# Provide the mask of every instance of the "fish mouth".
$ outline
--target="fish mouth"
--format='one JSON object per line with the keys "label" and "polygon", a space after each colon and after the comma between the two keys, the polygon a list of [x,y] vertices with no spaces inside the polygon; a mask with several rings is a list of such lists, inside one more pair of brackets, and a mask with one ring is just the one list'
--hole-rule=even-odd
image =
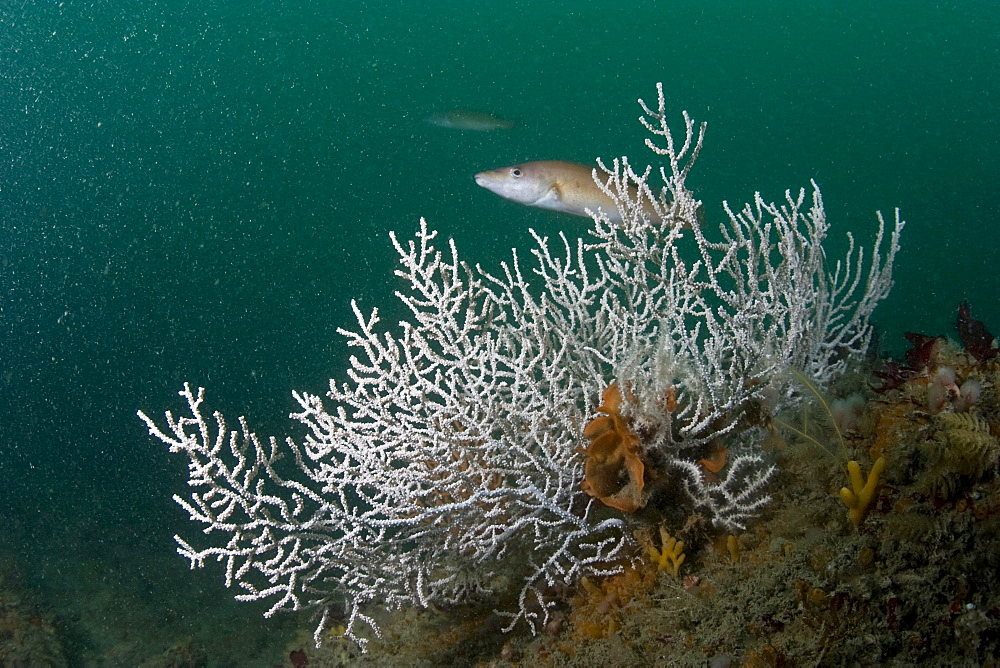
{"label": "fish mouth", "polygon": [[485,173],[481,172],[474,175],[474,179],[478,186],[486,187],[486,183],[488,179],[485,177]]}

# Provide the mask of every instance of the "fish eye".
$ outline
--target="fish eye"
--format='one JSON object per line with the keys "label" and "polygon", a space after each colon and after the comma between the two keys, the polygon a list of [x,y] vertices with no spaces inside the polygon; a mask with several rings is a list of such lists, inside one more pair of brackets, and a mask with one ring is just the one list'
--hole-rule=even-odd
{"label": "fish eye", "polygon": [[518,179],[516,178],[521,178],[523,174],[522,170],[518,169],[519,168],[515,168],[510,170],[510,174],[513,178]]}

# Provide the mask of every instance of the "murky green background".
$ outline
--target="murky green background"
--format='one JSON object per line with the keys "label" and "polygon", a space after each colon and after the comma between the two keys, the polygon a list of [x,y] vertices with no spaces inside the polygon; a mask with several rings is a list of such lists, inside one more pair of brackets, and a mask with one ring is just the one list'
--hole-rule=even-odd
{"label": "murky green background", "polygon": [[[174,550],[172,534],[195,531],[169,496],[183,491],[184,463],[150,440],[134,412],[181,408],[175,393],[184,380],[209,387],[209,403],[233,417],[244,412],[261,433],[286,433],[292,388],[320,391],[344,366],[338,326],[351,325],[350,300],[392,308],[394,255],[386,232],[413,233],[420,215],[457,242],[468,260],[491,266],[531,240],[526,230],[583,232],[587,221],[519,207],[474,186],[473,172],[528,159],[656,158],[645,150],[635,99],[655,100],[655,82],[663,81],[672,106],[710,123],[705,149],[690,182],[716,217],[723,199],[740,205],[759,190],[771,200],[818,180],[837,236],[849,230],[870,242],[877,211],[901,207],[908,223],[892,296],[876,314],[888,351],[903,350],[902,330],[949,334],[958,301],[969,298],[975,315],[1000,332],[996,285],[997,175],[1000,170],[1000,4],[994,2],[334,2],[187,2],[6,0],[0,10],[0,560],[17,563],[59,622],[76,661],[156,656],[189,635],[217,661],[269,660],[299,620],[259,621],[263,607],[230,602],[218,567],[190,574]],[[509,133],[458,132],[424,124],[426,115],[457,108],[494,113],[518,123]]]}

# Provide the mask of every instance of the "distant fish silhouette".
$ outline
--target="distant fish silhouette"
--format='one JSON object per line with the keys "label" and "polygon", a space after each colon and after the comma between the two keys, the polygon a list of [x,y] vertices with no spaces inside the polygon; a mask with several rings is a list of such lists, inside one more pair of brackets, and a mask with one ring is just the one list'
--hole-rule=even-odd
{"label": "distant fish silhouette", "polygon": [[453,110],[447,112],[433,114],[424,120],[428,123],[441,127],[460,130],[470,130],[483,132],[497,130],[510,130],[514,124],[511,120],[499,118],[489,114],[463,110]]}

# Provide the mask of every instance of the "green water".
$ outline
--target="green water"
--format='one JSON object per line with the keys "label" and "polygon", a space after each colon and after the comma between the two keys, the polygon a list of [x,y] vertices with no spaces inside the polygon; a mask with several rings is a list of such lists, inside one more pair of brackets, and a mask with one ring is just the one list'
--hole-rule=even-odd
{"label": "green water", "polygon": [[[654,158],[644,148],[636,98],[655,99],[655,82],[663,81],[671,105],[709,123],[705,151],[690,180],[712,215],[721,215],[721,199],[742,205],[757,189],[770,199],[818,180],[836,236],[850,230],[869,243],[877,211],[899,206],[908,222],[892,295],[876,314],[888,352],[903,350],[903,330],[950,334],[956,305],[966,297],[994,332],[1000,331],[1000,307],[995,294],[996,175],[1000,169],[1000,3],[990,2],[684,2],[284,2],[222,3],[8,0],[0,5],[0,467],[0,547],[58,614],[73,660],[103,660],[114,646],[156,657],[188,635],[216,661],[244,661],[282,643],[295,620],[260,621],[260,606],[230,603],[218,567],[190,574],[174,550],[172,534],[193,529],[169,496],[183,491],[184,465],[150,440],[134,412],[181,408],[175,393],[184,380],[208,387],[210,404],[232,416],[245,412],[261,433],[286,433],[292,388],[320,391],[345,365],[337,327],[351,324],[350,299],[366,309],[392,300],[394,255],[386,233],[413,234],[420,216],[458,243],[466,259],[490,266],[530,243],[529,226],[548,234],[584,231],[587,221],[516,206],[474,186],[473,172],[528,159]],[[456,108],[493,113],[517,123],[508,133],[455,132],[425,124],[426,115]]]}

